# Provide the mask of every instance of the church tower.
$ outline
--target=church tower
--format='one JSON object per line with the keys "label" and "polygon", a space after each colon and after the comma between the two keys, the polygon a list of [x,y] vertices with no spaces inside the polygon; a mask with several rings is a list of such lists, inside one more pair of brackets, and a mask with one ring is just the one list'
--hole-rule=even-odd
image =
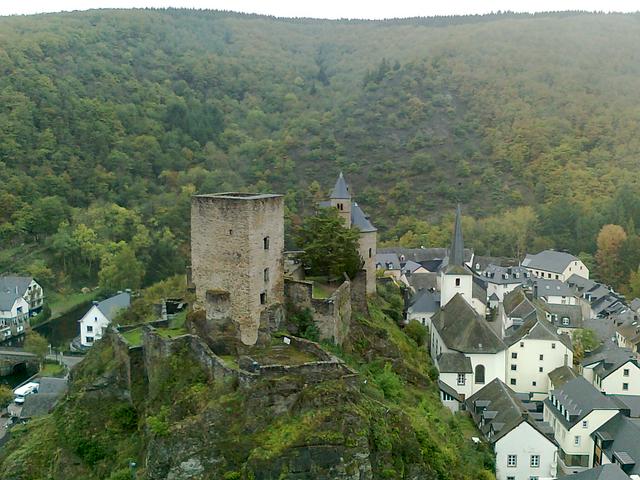
{"label": "church tower", "polygon": [[331,193],[330,198],[330,205],[338,210],[340,216],[345,222],[345,226],[350,229],[352,222],[351,216],[352,214],[352,197],[342,172],[340,172],[339,176]]}
{"label": "church tower", "polygon": [[473,305],[472,289],[473,281],[473,275],[470,269],[465,265],[464,258],[464,246],[461,221],[461,208],[458,203],[451,245],[448,258],[448,264],[440,271],[441,279],[441,297],[440,306],[443,307],[458,293],[467,301],[469,305]]}

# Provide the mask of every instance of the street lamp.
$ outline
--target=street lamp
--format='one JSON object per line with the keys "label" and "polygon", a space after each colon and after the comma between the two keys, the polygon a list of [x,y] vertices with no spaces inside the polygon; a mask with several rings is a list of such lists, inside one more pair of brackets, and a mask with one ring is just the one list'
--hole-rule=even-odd
{"label": "street lamp", "polygon": [[135,480],[136,478],[136,469],[137,465],[136,462],[132,461],[129,461],[129,467],[131,472],[131,476],[132,480]]}

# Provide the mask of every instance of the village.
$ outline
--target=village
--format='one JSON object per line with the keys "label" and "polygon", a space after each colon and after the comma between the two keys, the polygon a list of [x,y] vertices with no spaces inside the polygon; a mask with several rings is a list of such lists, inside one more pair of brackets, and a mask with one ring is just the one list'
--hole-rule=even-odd
{"label": "village", "polygon": [[[479,256],[464,246],[461,205],[457,205],[450,245],[434,248],[377,248],[377,230],[352,193],[341,172],[326,202],[319,203],[318,209],[335,208],[345,227],[358,231],[362,270],[320,296],[319,279],[307,278],[296,253],[284,251],[284,204],[282,195],[231,193],[193,196],[191,210],[191,265],[187,270],[187,285],[194,298],[191,306],[181,297],[161,303],[156,321],[119,327],[113,320],[130,305],[135,292],[122,291],[92,304],[77,321],[77,335],[69,346],[82,354],[100,340],[113,342],[133,364],[163,349],[170,350],[181,342],[202,353],[214,375],[233,376],[244,382],[285,369],[300,371],[310,383],[328,377],[355,378],[353,371],[318,343],[298,338],[290,318],[304,309],[311,312],[319,340],[339,345],[349,336],[351,315],[367,312],[367,298],[375,294],[380,281],[400,287],[405,301],[402,327],[418,322],[428,333],[425,345],[438,372],[437,382],[441,401],[453,414],[470,416],[478,429],[470,441],[489,444],[494,452],[497,480],[541,480],[562,477],[579,479],[640,479],[640,365],[638,356],[640,299],[627,299],[608,286],[591,280],[588,266],[569,252],[546,250],[511,259]],[[41,311],[48,295],[33,277],[10,275],[0,276],[0,339],[17,338],[30,329],[29,319]],[[69,370],[82,359],[81,355],[66,361],[62,378],[33,375],[15,389],[15,401],[7,408],[12,422],[24,422],[51,411],[64,393]],[[172,320],[188,307],[191,312],[185,322],[177,326]],[[5,347],[0,356],[29,355],[23,350]],[[585,331],[593,336],[596,344],[584,349]],[[20,358],[13,363],[34,362],[34,358]],[[283,329],[293,334],[281,336]]]}

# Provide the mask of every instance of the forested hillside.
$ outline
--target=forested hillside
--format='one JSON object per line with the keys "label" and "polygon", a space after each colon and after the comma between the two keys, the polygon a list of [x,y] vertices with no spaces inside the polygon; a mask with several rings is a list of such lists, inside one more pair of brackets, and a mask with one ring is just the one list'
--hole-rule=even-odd
{"label": "forested hillside", "polygon": [[638,265],[638,240],[634,225],[640,225],[640,201],[638,197],[640,137],[640,15],[563,14],[466,17],[381,22],[289,20],[215,12],[138,10],[106,11],[0,18],[0,270],[27,271],[54,285],[141,286],[182,271],[188,260],[189,197],[194,193],[230,190],[273,190],[287,194],[289,228],[324,195],[341,169],[345,172],[359,200],[380,230],[382,240],[407,246],[442,245],[449,236],[450,213],[456,200],[464,204],[468,242],[481,254],[521,255],[525,250],[553,247],[596,256],[596,237],[604,223],[621,225],[627,238],[620,245],[636,257],[614,252],[620,267],[610,281],[623,288]]}

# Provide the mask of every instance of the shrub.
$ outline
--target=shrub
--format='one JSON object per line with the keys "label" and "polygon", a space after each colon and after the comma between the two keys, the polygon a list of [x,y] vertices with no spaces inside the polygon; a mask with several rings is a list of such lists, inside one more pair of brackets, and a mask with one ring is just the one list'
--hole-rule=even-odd
{"label": "shrub", "polygon": [[291,316],[292,323],[295,324],[298,330],[298,336],[314,341],[318,341],[319,337],[319,331],[313,320],[313,315],[310,309],[307,308]]}
{"label": "shrub", "polygon": [[405,332],[409,337],[415,341],[418,346],[423,346],[428,338],[428,331],[426,327],[416,320],[411,320],[405,328]]}
{"label": "shrub", "polygon": [[383,392],[386,399],[395,399],[401,396],[403,389],[402,379],[393,371],[390,363],[386,363],[381,373],[376,374],[374,378],[376,383]]}

